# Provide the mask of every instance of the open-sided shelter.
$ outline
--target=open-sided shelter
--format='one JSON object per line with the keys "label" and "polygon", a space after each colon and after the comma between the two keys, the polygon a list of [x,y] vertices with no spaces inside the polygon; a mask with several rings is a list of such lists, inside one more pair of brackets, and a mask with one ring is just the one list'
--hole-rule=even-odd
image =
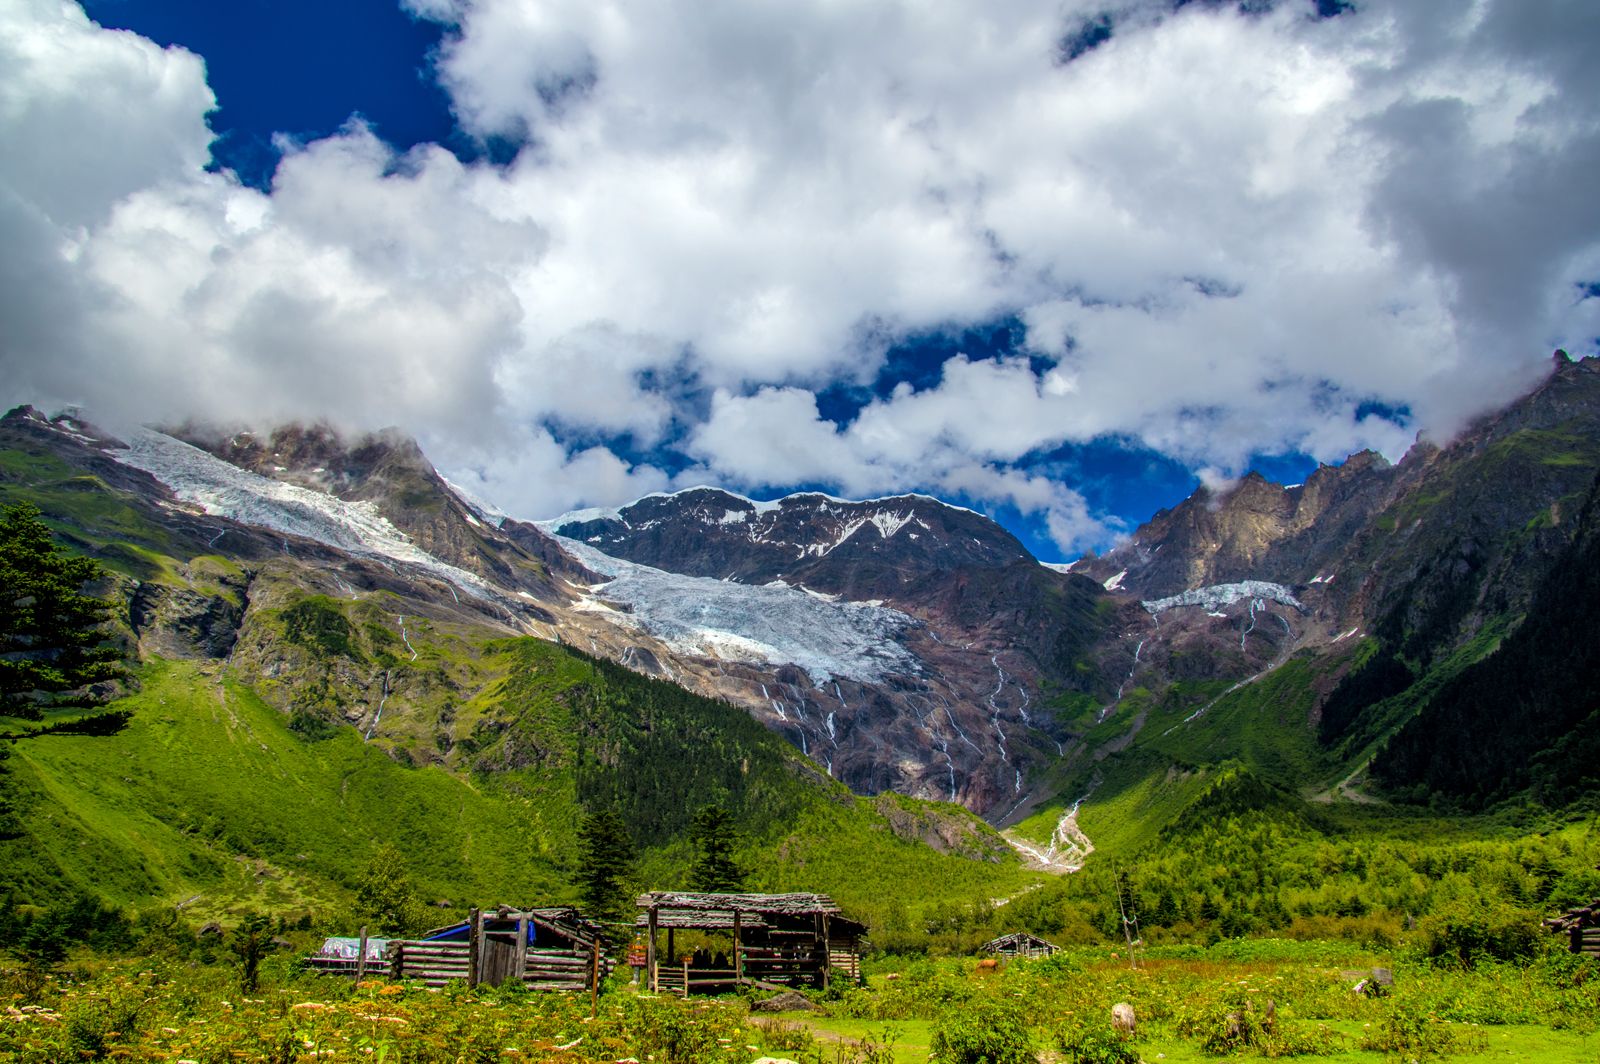
{"label": "open-sided shelter", "polygon": [[1048,956],[1058,951],[1059,947],[1045,940],[1024,932],[1016,932],[984,943],[981,948],[985,951],[1000,957],[1020,957],[1035,958]]}
{"label": "open-sided shelter", "polygon": [[[866,926],[843,916],[839,907],[826,895],[807,893],[774,894],[653,892],[639,896],[636,924],[646,932],[646,976],[652,989],[688,994],[693,989],[712,990],[747,984],[775,989],[804,985],[825,988],[834,977],[860,978],[859,950]],[[677,957],[673,937],[677,928],[730,934],[734,946],[724,968]],[[664,958],[659,955],[659,932],[668,932]]]}

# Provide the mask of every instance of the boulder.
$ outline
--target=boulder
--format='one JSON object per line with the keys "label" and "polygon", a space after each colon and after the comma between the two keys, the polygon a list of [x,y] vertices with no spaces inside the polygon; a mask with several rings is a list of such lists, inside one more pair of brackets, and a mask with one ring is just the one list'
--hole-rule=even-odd
{"label": "boulder", "polygon": [[211,935],[222,936],[224,932],[222,925],[216,921],[210,921],[201,927],[197,933],[197,938]]}
{"label": "boulder", "polygon": [[1111,1012],[1112,1028],[1120,1034],[1131,1037],[1136,1034],[1136,1022],[1135,1011],[1131,1003],[1121,1002],[1113,1006]]}

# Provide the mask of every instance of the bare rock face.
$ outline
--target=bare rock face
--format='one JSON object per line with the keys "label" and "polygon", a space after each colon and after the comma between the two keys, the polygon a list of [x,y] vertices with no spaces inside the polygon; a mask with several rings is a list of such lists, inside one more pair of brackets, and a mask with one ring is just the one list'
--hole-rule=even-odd
{"label": "bare rock face", "polygon": [[915,494],[854,503],[815,493],[793,495],[774,503],[758,503],[716,488],[698,488],[670,495],[649,496],[613,511],[582,511],[543,523],[554,534],[588,543],[609,555],[681,574],[763,585],[776,580],[853,600],[890,599],[930,573],[963,568],[995,568],[1033,559],[1021,542],[985,516]]}

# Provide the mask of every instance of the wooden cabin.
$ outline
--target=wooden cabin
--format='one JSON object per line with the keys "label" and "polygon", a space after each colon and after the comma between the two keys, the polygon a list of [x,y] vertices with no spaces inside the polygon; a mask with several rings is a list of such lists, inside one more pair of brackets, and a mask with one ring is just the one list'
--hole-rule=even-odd
{"label": "wooden cabin", "polygon": [[465,980],[469,986],[482,983],[497,986],[509,979],[520,979],[529,990],[586,990],[609,975],[613,963],[605,957],[604,928],[569,906],[519,910],[503,906],[494,910],[471,910],[467,920],[431,930],[417,940],[389,940],[386,950],[387,969],[393,979],[420,979],[429,986],[441,986],[452,980]]}
{"label": "wooden cabin", "polygon": [[1059,951],[1060,947],[1040,938],[1024,932],[1017,932],[984,943],[981,948],[988,953],[1001,957],[1016,957],[1037,958],[1051,955]]}
{"label": "wooden cabin", "polygon": [[[650,989],[687,995],[692,991],[722,992],[746,985],[778,990],[802,985],[826,989],[832,979],[846,978],[855,983],[860,977],[860,949],[867,926],[844,917],[838,906],[826,895],[806,893],[772,894],[653,892],[639,896],[636,924],[645,934],[645,978]],[[677,955],[674,932],[679,929],[729,934],[734,944],[725,968]],[[660,931],[666,931],[665,952],[661,952]]]}
{"label": "wooden cabin", "polygon": [[1569,909],[1560,915],[1543,921],[1545,926],[1551,933],[1566,935],[1568,952],[1600,958],[1600,898],[1596,898],[1587,904]]}

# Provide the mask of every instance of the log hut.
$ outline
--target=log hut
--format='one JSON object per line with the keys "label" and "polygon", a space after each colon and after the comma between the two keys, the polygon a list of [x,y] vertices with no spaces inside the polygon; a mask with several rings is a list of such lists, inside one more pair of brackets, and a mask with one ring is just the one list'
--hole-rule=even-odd
{"label": "log hut", "polygon": [[[859,980],[859,956],[866,925],[845,918],[837,905],[826,895],[808,893],[764,894],[653,892],[639,896],[636,925],[645,931],[645,978],[652,991],[677,993],[685,997],[693,991],[719,992],[746,985],[779,990],[797,986],[826,988],[833,979]],[[679,929],[726,933],[733,939],[733,950],[725,968],[677,956],[673,933]],[[658,940],[663,929],[667,938],[664,955]]]}
{"label": "log hut", "polygon": [[509,979],[520,979],[529,990],[588,990],[608,976],[614,963],[605,957],[604,928],[571,907],[520,909],[503,906],[493,910],[471,910],[467,920],[431,930],[417,940],[390,940],[387,946],[388,971],[395,979],[419,979],[432,988],[460,978],[472,986],[482,983],[497,986]]}
{"label": "log hut", "polygon": [[1600,957],[1600,898],[1596,898],[1585,905],[1572,908],[1558,916],[1544,920],[1545,928],[1552,933],[1566,935],[1568,952],[1594,957]]}
{"label": "log hut", "polygon": [[1049,956],[1059,951],[1060,947],[1040,938],[1024,932],[1017,932],[984,943],[981,948],[988,953],[1001,957],[1017,957],[1036,958]]}

